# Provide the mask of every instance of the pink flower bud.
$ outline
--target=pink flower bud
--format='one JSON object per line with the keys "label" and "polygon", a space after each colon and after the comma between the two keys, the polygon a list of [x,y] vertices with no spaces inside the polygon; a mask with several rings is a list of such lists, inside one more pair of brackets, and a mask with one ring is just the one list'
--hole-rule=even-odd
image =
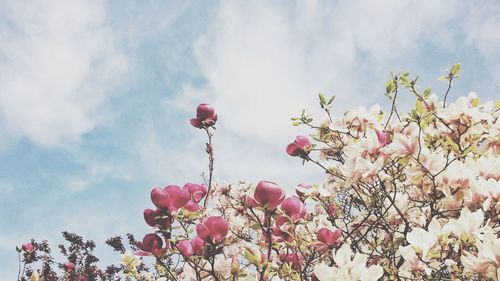
{"label": "pink flower bud", "polygon": [[384,147],[387,143],[387,136],[385,132],[381,131],[376,131],[377,138],[379,142],[380,147]]}
{"label": "pink flower bud", "polygon": [[177,247],[184,257],[189,257],[193,255],[193,248],[191,242],[188,240],[181,240],[177,245]]}
{"label": "pink flower bud", "polygon": [[282,202],[281,206],[281,210],[289,217],[290,217],[292,222],[294,222],[305,217],[306,213],[306,209],[304,204],[297,198],[295,197],[288,197]]}
{"label": "pink flower bud", "polygon": [[151,199],[154,204],[159,208],[164,208],[171,212],[176,211],[184,206],[190,199],[190,195],[186,187],[182,189],[178,186],[174,185],[170,185],[162,189],[158,187],[154,188],[151,192]]}
{"label": "pink flower bud", "polygon": [[201,255],[202,254],[205,247],[205,241],[199,237],[197,236],[192,239],[191,238],[191,242],[194,254],[199,255]]}
{"label": "pink flower bud", "polygon": [[338,228],[333,231],[327,228],[322,228],[318,231],[317,236],[317,240],[329,246],[333,246],[338,239],[339,239],[341,235],[341,232]]}
{"label": "pink flower bud", "polygon": [[254,195],[255,202],[259,205],[258,206],[264,207],[268,206],[269,210],[273,210],[284,200],[285,194],[281,188],[274,183],[266,181],[260,181],[256,187]]}
{"label": "pink flower bud", "polygon": [[204,184],[200,184],[188,183],[183,186],[188,190],[188,191],[192,199],[193,200],[197,203],[198,203],[206,196],[208,191],[208,187]]}
{"label": "pink flower bud", "polygon": [[298,156],[302,158],[307,158],[310,150],[312,147],[312,145],[308,137],[299,135],[293,143],[291,143],[286,147],[286,151],[289,155],[294,156]]}
{"label": "pink flower bud", "polygon": [[27,253],[30,254],[35,251],[35,246],[31,243],[27,243],[22,245],[22,249]]}
{"label": "pink flower bud", "polygon": [[74,270],[75,268],[75,264],[73,262],[67,261],[67,262],[63,264],[63,267],[65,271],[70,272]]}
{"label": "pink flower bud", "polygon": [[215,112],[215,110],[211,105],[202,103],[197,108],[197,114],[196,118],[191,118],[190,121],[191,125],[197,128],[201,128],[213,126],[217,120],[217,115]]}
{"label": "pink flower bud", "polygon": [[300,265],[301,263],[299,258],[300,257],[295,254],[291,253],[287,254],[280,254],[279,256],[279,260],[283,263],[290,263],[293,269],[297,271],[300,270]]}
{"label": "pink flower bud", "polygon": [[228,232],[228,224],[226,220],[221,216],[212,216],[205,219],[203,223],[197,225],[196,230],[199,238],[203,239],[205,241],[209,239],[214,243],[219,243],[224,239]]}
{"label": "pink flower bud", "polygon": [[167,247],[163,248],[162,249],[163,243],[163,242],[162,238],[155,234],[146,234],[144,237],[142,242],[137,242],[137,244],[138,248],[145,252],[151,253],[155,256],[162,256],[166,253]]}

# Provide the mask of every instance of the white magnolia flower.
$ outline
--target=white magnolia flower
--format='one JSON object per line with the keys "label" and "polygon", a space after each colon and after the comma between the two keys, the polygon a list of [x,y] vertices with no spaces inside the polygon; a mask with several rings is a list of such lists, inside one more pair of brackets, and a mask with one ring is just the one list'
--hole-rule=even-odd
{"label": "white magnolia flower", "polygon": [[457,219],[452,219],[443,227],[443,231],[447,233],[453,233],[459,236],[463,235],[470,236],[477,232],[484,220],[484,214],[482,210],[478,210],[473,213],[465,206],[461,211],[460,217]]}
{"label": "white magnolia flower", "polygon": [[332,256],[337,266],[330,267],[323,263],[317,264],[314,269],[316,277],[321,281],[375,281],[382,277],[384,271],[382,267],[378,265],[372,265],[367,268],[366,264],[368,256],[357,252],[353,258],[353,252],[348,244],[343,244],[342,247]]}

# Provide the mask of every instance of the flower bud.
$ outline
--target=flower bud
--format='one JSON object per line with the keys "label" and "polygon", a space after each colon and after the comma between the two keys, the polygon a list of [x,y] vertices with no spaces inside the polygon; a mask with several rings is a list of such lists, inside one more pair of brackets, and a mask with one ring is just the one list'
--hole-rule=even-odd
{"label": "flower bud", "polygon": [[294,197],[289,197],[284,200],[281,205],[281,210],[289,217],[290,217],[293,222],[297,221],[296,220],[304,218],[306,214],[306,210],[305,206],[298,198]]}
{"label": "flower bud", "polygon": [[213,126],[217,120],[217,115],[215,112],[215,110],[211,105],[202,103],[197,108],[197,114],[196,118],[191,118],[190,121],[191,125],[197,128],[201,129],[207,127]]}
{"label": "flower bud", "polygon": [[273,210],[284,200],[285,194],[283,190],[273,182],[264,181],[260,181],[256,187],[254,194],[254,200],[259,206],[263,207],[268,206],[269,210]]}
{"label": "flower bud", "polygon": [[29,254],[30,254],[35,251],[35,246],[31,243],[25,243],[27,244],[23,244],[22,247],[23,251],[24,251]]}
{"label": "flower bud", "polygon": [[338,239],[339,239],[341,235],[341,232],[338,228],[333,231],[327,228],[322,228],[318,231],[317,236],[317,240],[329,246],[333,246]]}

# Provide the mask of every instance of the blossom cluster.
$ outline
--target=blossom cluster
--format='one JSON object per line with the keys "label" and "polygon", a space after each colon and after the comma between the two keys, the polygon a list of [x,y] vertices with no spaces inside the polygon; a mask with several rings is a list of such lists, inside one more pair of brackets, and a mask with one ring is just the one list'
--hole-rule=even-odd
{"label": "blossom cluster", "polygon": [[[123,255],[123,265],[128,276],[140,280],[325,280],[500,280],[500,168],[500,104],[491,102],[481,103],[477,95],[472,93],[451,103],[446,102],[450,86],[441,101],[430,89],[418,90],[416,79],[411,79],[408,72],[392,76],[386,85],[386,94],[392,105],[386,113],[378,106],[354,108],[339,116],[332,115],[333,96],[329,101],[320,93],[320,105],[326,116],[318,123],[304,111],[299,117],[291,118],[296,126],[302,125],[310,129],[311,134],[298,136],[283,151],[307,165],[313,165],[325,172],[326,178],[320,184],[299,183],[294,187],[284,187],[264,179],[256,184],[240,182],[230,184],[212,181],[214,157],[213,138],[218,117],[213,107],[207,104],[199,104],[195,118],[189,120],[192,126],[207,133],[208,174],[203,183],[188,183],[183,186],[169,185],[164,188],[156,187],[151,190],[151,202],[156,208],[144,210],[144,220],[152,229],[137,245],[137,251]],[[407,112],[398,111],[397,98],[403,88],[415,97],[415,105]],[[155,272],[141,270],[145,256],[154,256]],[[444,78],[451,85],[460,68],[455,64]],[[23,247],[24,252],[34,251],[29,246]]]}

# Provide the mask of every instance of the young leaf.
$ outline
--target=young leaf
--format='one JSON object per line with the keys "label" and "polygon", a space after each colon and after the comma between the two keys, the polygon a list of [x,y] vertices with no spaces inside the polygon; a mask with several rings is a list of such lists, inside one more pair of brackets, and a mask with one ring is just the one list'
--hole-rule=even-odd
{"label": "young leaf", "polygon": [[327,104],[325,96],[321,93],[319,93],[320,104],[325,105]]}
{"label": "young leaf", "polygon": [[458,62],[457,64],[455,64],[451,67],[450,72],[451,75],[456,76],[457,76],[461,68],[461,66]]}

